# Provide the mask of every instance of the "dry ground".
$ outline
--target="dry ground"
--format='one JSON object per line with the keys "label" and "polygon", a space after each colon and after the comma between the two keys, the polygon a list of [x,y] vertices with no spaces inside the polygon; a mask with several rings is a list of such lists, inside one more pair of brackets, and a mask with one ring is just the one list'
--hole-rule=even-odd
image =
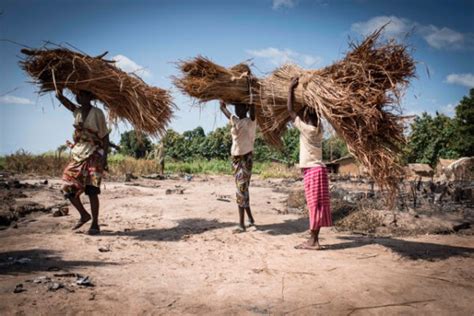
{"label": "dry ground", "polygon": [[[19,221],[16,228],[11,227],[0,232],[0,315],[62,314],[96,315],[174,314],[178,315],[203,314],[283,314],[308,315],[321,314],[354,315],[380,314],[469,315],[474,314],[474,237],[457,235],[428,235],[406,238],[369,237],[338,232],[333,229],[323,229],[322,243],[329,249],[322,251],[305,251],[292,248],[306,237],[307,220],[294,214],[279,214],[285,207],[286,194],[275,188],[282,184],[278,181],[253,180],[251,191],[252,206],[258,225],[258,230],[236,235],[231,233],[237,219],[236,208],[233,199],[234,186],[231,176],[196,177],[190,183],[182,180],[140,180],[134,185],[108,181],[101,197],[102,236],[92,236],[69,230],[78,217],[71,207],[69,216],[57,217],[42,213],[28,216]],[[52,181],[52,188],[29,194],[27,199],[50,205],[61,202],[57,181]],[[83,287],[75,284],[75,277],[66,273],[77,273],[91,277],[95,287]],[[43,281],[42,276],[50,277],[52,281],[65,286],[55,291],[47,290],[52,283]],[[23,284],[24,292],[12,293],[18,283]]]}

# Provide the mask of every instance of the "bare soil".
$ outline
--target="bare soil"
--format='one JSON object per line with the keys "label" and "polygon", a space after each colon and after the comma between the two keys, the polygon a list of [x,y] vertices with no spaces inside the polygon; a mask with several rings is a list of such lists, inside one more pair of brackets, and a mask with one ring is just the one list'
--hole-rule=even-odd
{"label": "bare soil", "polygon": [[[101,196],[102,235],[87,236],[87,225],[77,233],[70,229],[79,217],[71,206],[67,216],[53,217],[51,213],[37,212],[16,218],[14,225],[0,231],[0,315],[62,314],[98,315],[173,314],[180,315],[203,314],[283,314],[310,315],[327,313],[341,315],[420,315],[471,315],[474,311],[474,238],[472,234],[421,235],[402,237],[383,231],[370,235],[355,234],[335,228],[324,228],[321,234],[324,251],[297,250],[292,248],[307,237],[308,219],[288,207],[288,191],[301,189],[302,183],[298,181],[253,179],[251,189],[251,203],[258,227],[240,235],[231,233],[237,219],[233,178],[228,176],[195,177],[190,181],[179,179],[158,180],[140,179],[130,183],[107,182]],[[41,186],[37,180],[31,180],[37,189],[22,189],[22,195],[15,197],[15,203],[35,202],[50,209],[62,203],[58,179]],[[426,216],[426,220],[406,212],[406,221],[432,222],[449,227],[461,220],[458,213],[452,212],[443,217]],[[78,275],[89,277],[93,286],[77,285]],[[388,230],[394,218],[382,212],[382,222]],[[354,212],[342,210],[341,220],[347,220]],[[397,226],[403,225],[404,219],[399,217]]]}

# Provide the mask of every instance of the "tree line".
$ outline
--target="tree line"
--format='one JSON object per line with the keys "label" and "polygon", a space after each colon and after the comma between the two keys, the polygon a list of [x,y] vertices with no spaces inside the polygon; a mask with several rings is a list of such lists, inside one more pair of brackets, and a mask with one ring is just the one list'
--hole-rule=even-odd
{"label": "tree line", "polygon": [[[161,140],[164,145],[167,158],[178,161],[191,161],[197,159],[204,159],[208,160],[215,159],[225,160],[229,159],[232,142],[230,130],[230,126],[226,125],[206,134],[201,126],[192,130],[179,133],[170,128]],[[290,165],[297,163],[299,155],[299,131],[295,128],[289,128],[283,136],[283,147],[279,150],[267,145],[262,137],[261,133],[257,132],[254,149],[254,160],[262,162],[269,161],[274,161],[284,163]],[[122,134],[120,144],[122,154],[128,155],[137,158],[145,158],[153,149],[153,144],[147,137],[143,136],[139,139],[134,131],[129,131]],[[339,158],[348,154],[347,148],[344,142],[336,136],[333,136],[323,140],[323,151],[325,160],[330,160]]]}
{"label": "tree line", "polygon": [[470,89],[468,96],[465,96],[455,108],[455,114],[453,118],[436,112],[433,116],[425,112],[415,118],[411,126],[407,145],[404,151],[404,160],[409,163],[427,163],[434,167],[440,158],[451,159],[474,156],[474,89]]}

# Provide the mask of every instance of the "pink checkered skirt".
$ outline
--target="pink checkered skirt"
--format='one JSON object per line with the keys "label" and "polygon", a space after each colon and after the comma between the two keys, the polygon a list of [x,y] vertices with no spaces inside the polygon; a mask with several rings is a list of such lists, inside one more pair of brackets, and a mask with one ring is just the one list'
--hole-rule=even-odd
{"label": "pink checkered skirt", "polygon": [[327,169],[323,166],[317,166],[315,167],[303,169],[304,177],[305,193],[307,204],[309,210],[310,230],[315,230],[321,227],[333,226],[330,205],[330,199]]}

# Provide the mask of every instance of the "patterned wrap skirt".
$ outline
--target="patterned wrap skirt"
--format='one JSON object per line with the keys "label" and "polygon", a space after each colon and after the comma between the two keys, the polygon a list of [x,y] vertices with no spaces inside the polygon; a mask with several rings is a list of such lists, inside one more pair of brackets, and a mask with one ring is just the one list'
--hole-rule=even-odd
{"label": "patterned wrap skirt", "polygon": [[327,169],[323,166],[317,166],[315,167],[303,169],[304,177],[305,195],[309,212],[310,226],[310,230],[316,230],[321,227],[328,227],[333,225],[330,207],[330,199],[328,179]]}
{"label": "patterned wrap skirt", "polygon": [[101,154],[95,151],[91,156],[82,161],[77,161],[73,160],[64,168],[62,179],[64,183],[62,189],[65,196],[75,196],[77,197],[85,191],[86,191],[86,187],[92,187],[97,188],[94,192],[100,192],[100,188],[103,172],[103,158]]}
{"label": "patterned wrap skirt", "polygon": [[236,194],[236,200],[239,207],[246,208],[250,207],[249,190],[250,181],[252,173],[253,161],[252,156],[253,158],[252,152],[239,156],[232,156],[232,163],[236,186],[237,189]]}

